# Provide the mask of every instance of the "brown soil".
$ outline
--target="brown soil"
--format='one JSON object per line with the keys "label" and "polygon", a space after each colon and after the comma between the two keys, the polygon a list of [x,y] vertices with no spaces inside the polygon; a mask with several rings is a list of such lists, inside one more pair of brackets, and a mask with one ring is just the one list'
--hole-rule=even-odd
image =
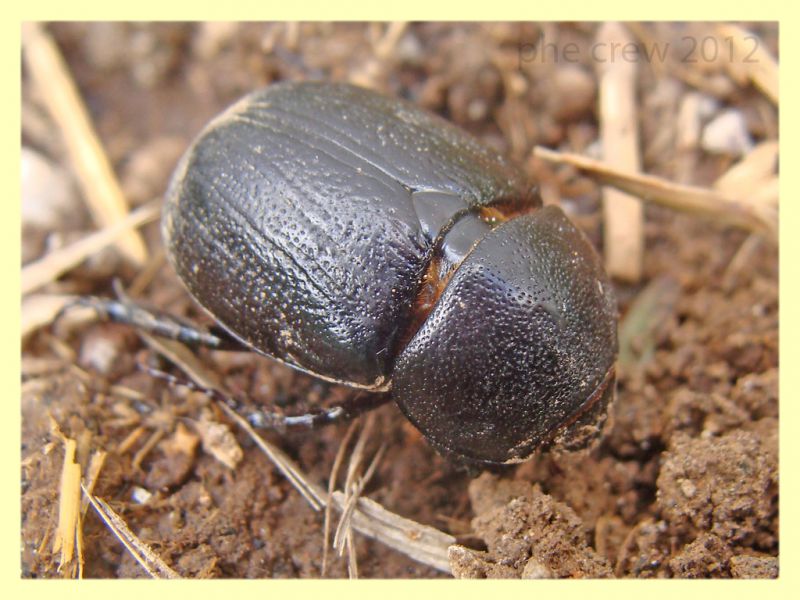
{"label": "brown soil", "polygon": [[[622,321],[647,286],[658,285],[660,304],[631,343],[620,373],[613,425],[598,447],[578,453],[546,453],[515,467],[494,470],[476,478],[437,455],[392,404],[379,409],[367,456],[383,441],[388,449],[364,494],[403,516],[454,534],[465,544],[450,549],[454,575],[470,577],[776,577],[778,573],[778,251],[769,243],[700,219],[648,206],[644,281],[636,286],[616,282]],[[596,82],[588,50],[597,27],[593,24],[413,24],[392,44],[384,24],[222,25],[73,23],[51,26],[129,199],[137,205],[161,194],[177,157],[208,119],[245,92],[279,79],[318,78],[355,81],[413,101],[447,117],[520,162],[541,181],[545,199],[559,196],[576,221],[600,248],[599,188],[587,178],[528,159],[535,143],[583,153],[597,139]],[[99,448],[109,452],[95,490],[179,574],[189,577],[320,577],[324,522],[245,435],[236,432],[244,456],[232,470],[200,444],[200,422],[229,423],[206,396],[172,387],[137,369],[137,363],[161,364],[129,327],[96,322],[68,331],[58,327],[40,330],[23,342],[22,453],[22,577],[59,577],[57,556],[52,550],[64,448],[53,426],[78,443],[79,462]],[[639,69],[643,170],[693,184],[708,185],[732,164],[731,157],[679,150],[675,140],[678,106],[693,89],[665,65],[641,65]],[[292,413],[350,394],[247,353],[199,353],[233,393]],[[311,478],[325,485],[347,425],[266,437],[287,452]],[[86,577],[144,577],[145,573],[90,509],[83,524]],[[714,83],[720,105],[742,111],[754,142],[776,136],[777,111],[757,90],[722,78],[710,67],[700,78]],[[359,576],[380,578],[446,576],[379,543],[355,535]],[[50,285],[48,290],[111,296],[110,274],[129,285],[136,274],[111,253],[108,260],[85,265]],[[64,151],[24,73],[23,78],[23,143],[67,167]],[[164,266],[139,298],[206,324],[168,267]],[[563,47],[575,43],[579,62],[520,64],[520,46],[543,37]],[[25,257],[38,257],[56,234],[68,240],[71,232],[24,230]],[[690,27],[664,24],[643,30],[655,39],[680,39]],[[777,55],[777,25],[753,25],[772,55]],[[331,577],[347,577],[347,560],[335,557],[327,570]],[[144,228],[152,252],[161,248],[157,225]],[[120,395],[121,387],[140,394]]]}

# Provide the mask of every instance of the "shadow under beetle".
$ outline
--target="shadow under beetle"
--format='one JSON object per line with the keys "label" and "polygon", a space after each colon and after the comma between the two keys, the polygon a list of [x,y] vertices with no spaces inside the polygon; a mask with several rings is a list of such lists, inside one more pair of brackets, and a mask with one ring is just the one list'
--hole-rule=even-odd
{"label": "shadow under beetle", "polygon": [[[598,433],[615,390],[616,308],[612,288],[590,243],[557,206],[544,207],[521,171],[457,127],[410,104],[344,83],[281,83],[250,94],[212,121],[183,156],[170,183],[163,212],[162,232],[169,260],[193,297],[221,326],[205,333],[164,316],[154,316],[128,304],[107,302],[100,308],[114,319],[132,321],[151,332],[218,349],[249,349],[321,378],[390,397],[436,449],[448,456],[478,463],[509,463],[528,459],[539,446],[554,442],[582,445]],[[365,399],[363,406],[336,407],[314,416],[285,417],[286,424],[311,424],[352,414],[377,404]]]}

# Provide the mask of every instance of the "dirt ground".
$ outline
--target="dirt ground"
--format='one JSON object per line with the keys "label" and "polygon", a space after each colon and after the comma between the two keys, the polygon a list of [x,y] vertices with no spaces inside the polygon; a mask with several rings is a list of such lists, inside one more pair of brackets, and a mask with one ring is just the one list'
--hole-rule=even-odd
{"label": "dirt ground", "polygon": [[[647,205],[643,279],[634,285],[615,280],[624,335],[612,427],[597,448],[577,453],[543,453],[522,464],[473,476],[438,456],[392,404],[378,410],[364,453],[369,458],[383,441],[387,449],[363,494],[399,515],[456,536],[460,544],[450,551],[451,572],[458,577],[778,577],[778,250],[771,241],[705,219]],[[134,206],[160,196],[179,156],[209,118],[243,94],[274,81],[305,79],[347,80],[405,98],[445,116],[520,163],[539,182],[546,202],[557,200],[601,249],[600,186],[570,168],[553,167],[531,157],[535,144],[595,156],[598,152],[597,77],[590,53],[598,24],[203,24],[70,24],[48,26],[67,62],[124,191]],[[23,339],[21,485],[22,534],[21,571],[23,578],[62,577],[53,549],[64,448],[60,434],[78,441],[78,462],[85,467],[94,450],[108,452],[94,489],[175,572],[186,577],[313,578],[321,576],[324,513],[314,511],[264,455],[206,396],[170,385],[138,369],[139,362],[178,373],[126,326],[96,321],[75,327],[43,327]],[[777,139],[777,108],[754,86],[734,80],[719,62],[684,63],[687,39],[703,39],[708,25],[641,25],[630,28],[638,42],[673,41],[672,53],[662,61],[640,61],[637,71],[642,171],[707,187],[757,143]],[[51,215],[23,218],[23,262],[30,262],[94,229],[79,205],[63,144],[24,68],[22,146],[39,154],[69,185],[58,201],[46,197]],[[247,353],[199,352],[203,360],[235,395],[291,413],[351,394]],[[92,579],[148,576],[90,508],[83,521],[84,576]],[[265,434],[317,482],[326,487],[346,424],[310,432]],[[131,290],[140,274],[110,249],[46,286],[45,292],[111,296],[113,276]],[[136,298],[207,324],[163,259],[157,224],[143,228],[153,258],[150,279],[136,291]],[[414,561],[386,545],[356,534],[354,548],[360,578],[432,578],[452,575]],[[744,139],[730,135],[722,151],[708,138],[686,145],[680,116],[688,101],[700,103],[703,128],[731,110],[742,119]],[[232,469],[214,455],[203,422],[233,433],[243,454]],[[524,54],[538,40],[577,48],[575,62]],[[767,51],[777,58],[777,25],[747,25]],[[348,561],[331,552],[326,577],[347,577]]]}

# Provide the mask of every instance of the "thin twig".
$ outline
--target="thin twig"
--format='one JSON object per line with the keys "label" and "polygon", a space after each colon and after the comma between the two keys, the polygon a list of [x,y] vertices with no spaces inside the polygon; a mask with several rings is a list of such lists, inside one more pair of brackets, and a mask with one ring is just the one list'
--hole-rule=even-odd
{"label": "thin twig", "polygon": [[146,432],[145,426],[138,426],[119,443],[116,449],[116,454],[122,455],[128,452],[139,440]]}
{"label": "thin twig", "polygon": [[[348,551],[348,570],[351,578],[358,578],[357,563],[353,539],[352,516],[358,500],[375,471],[386,449],[386,444],[382,443],[375,455],[365,474],[356,480],[352,480],[345,485],[346,504],[341,516],[334,538],[334,548],[338,547],[341,556],[342,548],[342,542]],[[360,449],[356,449],[353,454],[358,457],[352,462],[361,463]],[[367,426],[365,426],[359,441],[367,439]],[[368,425],[371,425],[373,420],[371,416]]]}
{"label": "thin twig", "polygon": [[243,429],[289,481],[294,486],[316,511],[320,510],[326,505],[325,493],[321,487],[309,481],[307,477],[291,460],[285,453],[259,436],[248,422],[224,403],[218,401],[218,406]]}
{"label": "thin twig", "polygon": [[80,488],[80,466],[75,460],[77,443],[74,439],[64,438],[64,458],[59,489],[59,512],[58,525],[53,544],[53,552],[60,552],[59,570],[72,561],[74,556],[80,512],[79,508]]}
{"label": "thin twig", "polygon": [[179,574],[172,569],[145,543],[138,538],[130,529],[123,519],[103,500],[94,496],[82,485],[81,488],[84,494],[100,517],[114,534],[122,543],[132,556],[152,578],[180,579]]}
{"label": "thin twig", "polygon": [[778,105],[779,101],[779,69],[778,64],[761,41],[756,36],[737,25],[729,24],[717,24],[716,29],[717,35],[723,40],[730,40],[735,54],[725,63],[729,70],[740,69],[751,82],[766,95],[773,104]]}
{"label": "thin twig", "polygon": [[[636,62],[624,60],[598,61],[600,134],[604,159],[611,165],[624,171],[633,172],[639,171],[640,167],[636,89]],[[603,189],[604,254],[606,267],[610,275],[632,282],[638,282],[642,277],[644,249],[644,219],[642,202],[637,198],[615,189]],[[598,46],[607,48],[620,47],[632,42],[633,38],[622,23],[609,22],[600,26],[597,35]]]}
{"label": "thin twig", "polygon": [[332,506],[331,498],[336,486],[336,480],[348,446],[359,424],[359,420],[354,420],[350,425],[338,449],[329,477],[327,502],[325,508],[325,513],[323,531],[323,554],[321,572],[321,577],[325,577],[329,551],[330,529]]}
{"label": "thin twig", "polygon": [[23,295],[31,292],[51,281],[56,279],[64,273],[118,239],[127,232],[158,217],[160,210],[160,202],[154,202],[143,206],[127,216],[104,229],[95,232],[69,245],[54,251],[40,259],[27,265],[22,269],[21,280],[21,289]]}
{"label": "thin twig", "polygon": [[341,516],[334,536],[333,545],[341,558],[346,550],[348,555],[347,563],[349,578],[354,579],[358,578],[357,558],[355,550],[353,534],[349,517],[354,507],[353,501],[358,498],[356,479],[363,456],[365,446],[374,424],[374,415],[369,415],[366,420],[351,454],[344,486],[346,504]]}
{"label": "thin twig", "polygon": [[408,21],[395,21],[388,24],[384,33],[378,42],[374,44],[374,54],[378,59],[383,60],[389,57],[396,47],[409,25]]}
{"label": "thin twig", "polygon": [[746,271],[749,265],[753,265],[753,260],[754,254],[761,248],[762,238],[751,233],[741,244],[729,262],[722,277],[722,285],[724,289],[734,289],[737,280],[742,272]]}
{"label": "thin twig", "polygon": [[32,294],[23,298],[21,306],[21,337],[24,338],[38,329],[45,326],[49,325],[62,310],[66,306],[75,301],[76,296],[63,294],[46,294]]}
{"label": "thin twig", "polygon": [[[107,454],[105,451],[99,450],[93,453],[86,471],[85,483],[85,487],[88,493],[92,494],[101,470],[104,465]],[[81,503],[81,517],[84,517],[89,505],[88,499],[85,495]]]}
{"label": "thin twig", "polygon": [[[93,216],[99,225],[107,228],[122,220],[128,214],[128,203],[92,125],[87,111],[69,71],[54,41],[42,25],[34,22],[23,23],[22,32],[24,55],[30,76],[41,93],[40,95],[53,119],[60,130],[78,180]],[[142,239],[136,231],[125,231],[116,241],[125,255],[136,264],[142,264],[148,255]]]}
{"label": "thin twig", "polygon": [[[352,517],[352,528],[358,532],[397,550],[417,561],[447,573],[451,572],[448,556],[448,547],[456,543],[456,538],[436,529],[399,516],[389,511],[378,503],[366,497],[360,497]],[[344,494],[338,490],[333,496],[334,503],[339,509],[344,509]]]}
{"label": "thin twig", "polygon": [[358,500],[367,484],[371,478],[386,449],[383,443],[376,453],[365,475],[345,488],[345,505],[334,537],[333,548],[340,548],[342,536],[350,529],[352,515],[355,510]]}
{"label": "thin twig", "polygon": [[348,575],[350,579],[358,579],[358,569],[356,549],[355,550],[354,534],[352,528],[348,528],[346,538],[347,542],[346,545],[348,552]]}
{"label": "thin twig", "polygon": [[141,464],[149,453],[155,448],[165,435],[165,431],[162,429],[157,429],[151,433],[151,434],[145,442],[141,449],[137,451],[132,460],[132,467],[136,470],[138,470]]}
{"label": "thin twig", "polygon": [[568,164],[590,175],[600,183],[610,185],[634,195],[646,201],[675,209],[713,218],[721,223],[756,232],[768,234],[773,240],[777,238],[777,218],[770,208],[755,206],[731,198],[720,193],[709,189],[679,184],[655,176],[619,171],[604,163],[577,154],[563,153],[539,146],[534,149],[535,156],[553,163]]}
{"label": "thin twig", "polygon": [[720,193],[743,200],[751,204],[762,202],[774,205],[778,203],[777,188],[772,199],[765,196],[765,189],[769,191],[772,181],[777,181],[777,171],[779,156],[779,144],[777,140],[766,140],[753,148],[749,153],[720,176],[713,184],[713,188]]}

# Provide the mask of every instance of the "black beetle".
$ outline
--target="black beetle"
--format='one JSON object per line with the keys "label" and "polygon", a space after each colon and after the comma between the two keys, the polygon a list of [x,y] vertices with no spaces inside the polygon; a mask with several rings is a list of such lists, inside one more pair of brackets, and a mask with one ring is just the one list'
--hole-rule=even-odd
{"label": "black beetle", "polygon": [[557,206],[544,207],[520,170],[458,128],[408,103],[346,84],[308,82],[277,84],[248,95],[211,122],[184,155],[169,185],[161,228],[170,262],[194,298],[236,341],[257,352],[324,379],[375,392],[390,393],[403,412],[438,450],[449,456],[482,463],[518,462],[548,441],[591,437],[605,417],[615,387],[616,307],[611,286],[590,243]]}

